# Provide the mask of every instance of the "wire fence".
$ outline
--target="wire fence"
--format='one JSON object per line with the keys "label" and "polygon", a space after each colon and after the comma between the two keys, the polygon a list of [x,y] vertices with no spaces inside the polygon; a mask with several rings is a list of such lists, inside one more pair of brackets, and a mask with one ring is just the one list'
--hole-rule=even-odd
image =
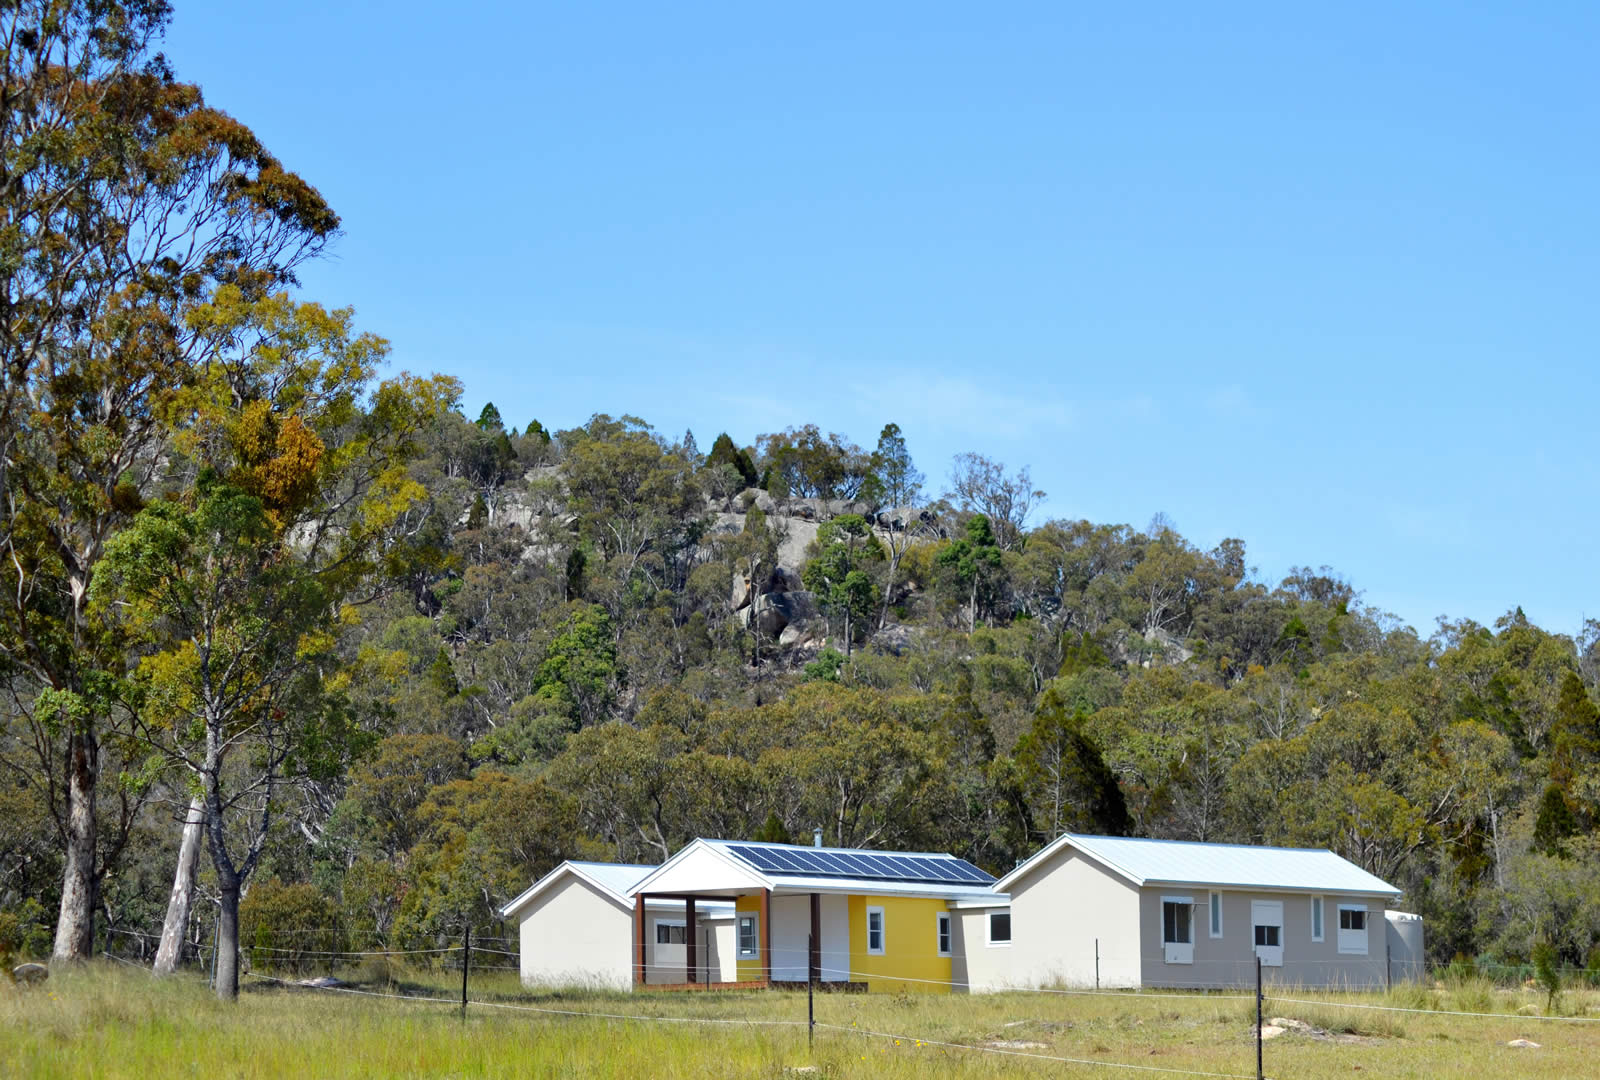
{"label": "wire fence", "polygon": [[[474,1009],[549,1018],[664,1025],[698,1025],[727,1029],[804,1029],[812,1040],[821,1032],[832,1038],[891,1040],[907,1045],[1104,1070],[1212,1078],[1216,1080],[1259,1080],[1263,1072],[1233,1072],[1169,1066],[1048,1052],[1048,1048],[1024,1048],[997,1040],[985,1043],[815,1019],[807,996],[808,1020],[774,1017],[770,1015],[681,1015],[490,999],[481,993],[471,994],[464,978],[461,996],[444,996],[436,989],[384,990],[284,978],[259,972],[247,972],[251,979],[287,990],[304,990],[433,1005],[451,1005],[463,1012]],[[1005,987],[1005,993],[1057,1000],[1082,997],[1113,998],[1132,1004],[1152,1000],[1182,1000],[1195,1004],[1254,1003],[1262,1019],[1283,1006],[1303,1006],[1320,1011],[1313,1018],[1346,1009],[1412,1015],[1449,1023],[1490,1019],[1517,1023],[1550,1021],[1568,1024],[1600,1024],[1600,1017],[1426,1008],[1389,1003],[1381,991],[1372,994],[1380,1000],[1352,1001],[1350,992],[1334,992],[1322,997],[1305,996],[1263,983],[1258,994],[1128,989],[1092,989],[1060,987]],[[987,989],[965,980],[903,976],[851,969],[839,971],[853,979],[886,983],[900,989],[910,986],[956,991]],[[497,947],[472,944],[453,947],[461,962],[469,965],[469,973],[521,971],[519,965],[504,961],[518,954]],[[397,950],[395,955],[435,956],[442,950]],[[656,1003],[695,1001],[695,996],[671,998],[663,994]],[[1261,1035],[1252,1022],[1252,1034],[1259,1052]],[[741,1007],[723,998],[717,1008]],[[753,999],[742,997],[732,1000],[747,1004]],[[1178,1013],[1162,1013],[1176,1022]]]}

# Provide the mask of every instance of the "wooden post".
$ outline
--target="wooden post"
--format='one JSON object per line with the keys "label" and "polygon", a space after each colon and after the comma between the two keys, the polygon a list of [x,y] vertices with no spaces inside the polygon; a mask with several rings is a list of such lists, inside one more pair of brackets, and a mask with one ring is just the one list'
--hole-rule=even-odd
{"label": "wooden post", "polygon": [[773,977],[771,942],[771,889],[763,888],[760,896],[759,913],[759,943],[762,978],[770,987]]}
{"label": "wooden post", "polygon": [[1095,952],[1095,988],[1098,992],[1100,988],[1100,964],[1099,939],[1095,938],[1094,944]]}
{"label": "wooden post", "polygon": [[813,984],[821,981],[821,900],[820,894],[812,893],[810,897],[810,933],[808,951],[808,981]]}
{"label": "wooden post", "polygon": [[[808,994],[808,1050],[814,1048],[814,1032],[815,1028],[814,1005],[814,992],[818,980],[818,976],[813,976],[807,982]],[[815,954],[816,938],[813,934],[808,940],[808,950]],[[813,912],[816,911],[817,894],[812,894],[813,906]]]}
{"label": "wooden post", "polygon": [[687,981],[692,984],[698,982],[697,969],[696,901],[694,896],[690,896],[685,899],[685,931],[687,970]]}
{"label": "wooden post", "polygon": [[643,986],[646,981],[646,936],[645,896],[641,894],[635,897],[634,928],[634,944],[633,981],[636,986]]}

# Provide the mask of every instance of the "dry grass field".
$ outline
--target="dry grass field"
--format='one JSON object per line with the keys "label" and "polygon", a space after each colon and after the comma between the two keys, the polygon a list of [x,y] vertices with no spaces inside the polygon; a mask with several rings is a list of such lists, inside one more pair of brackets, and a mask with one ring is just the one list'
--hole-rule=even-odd
{"label": "dry grass field", "polygon": [[[133,968],[96,966],[58,974],[32,992],[0,985],[0,1075],[43,1078],[400,1077],[827,1077],[1019,1076],[1254,1075],[1253,1006],[1249,1000],[1201,995],[1043,994],[874,996],[818,995],[815,1046],[808,1050],[805,994],[792,992],[531,994],[508,972],[474,977],[467,1018],[451,1003],[374,995],[459,996],[459,975],[397,972],[374,965],[343,975],[353,993],[288,987],[252,978],[236,1006],[219,1004],[194,976],[158,981]],[[1266,1013],[1304,1021],[1320,1031],[1284,1034],[1265,1043],[1266,1075],[1279,1078],[1384,1077],[1576,1077],[1600,1072],[1600,1022],[1518,1015],[1544,1006],[1543,996],[1470,982],[1432,990],[1408,987],[1389,995],[1278,994]],[[1600,995],[1572,990],[1556,1006],[1567,1017],[1600,1016]],[[1518,1037],[1541,1043],[1537,1049],[1509,1048]],[[1424,1011],[1394,1012],[1354,1007],[1380,1005]],[[1448,1009],[1495,1014],[1488,1017],[1446,1015]]]}

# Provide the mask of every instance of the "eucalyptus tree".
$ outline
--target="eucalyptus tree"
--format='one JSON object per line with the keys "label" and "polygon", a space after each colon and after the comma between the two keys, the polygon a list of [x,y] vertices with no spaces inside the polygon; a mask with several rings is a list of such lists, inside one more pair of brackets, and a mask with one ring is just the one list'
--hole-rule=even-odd
{"label": "eucalyptus tree", "polygon": [[11,675],[42,691],[17,703],[62,775],[28,780],[47,793],[61,834],[65,865],[54,949],[57,958],[82,958],[92,950],[94,906],[105,862],[97,856],[96,810],[105,726],[111,720],[126,653],[120,627],[90,616],[89,594],[105,546],[148,496],[166,452],[167,432],[184,414],[182,394],[196,358],[211,348],[219,328],[190,318],[223,285],[256,297],[293,280],[294,266],[322,249],[339,221],[315,190],[280,165],[245,126],[206,104],[198,88],[177,82],[154,46],[170,18],[167,0],[19,0],[0,11],[0,391],[0,658]]}
{"label": "eucalyptus tree", "polygon": [[255,301],[229,286],[193,317],[218,326],[220,340],[183,395],[193,421],[173,443],[174,471],[194,468],[193,481],[145,507],[108,545],[92,591],[96,612],[148,649],[136,673],[142,736],[160,760],[185,770],[202,805],[204,836],[220,891],[217,992],[224,999],[237,995],[238,898],[260,859],[283,785],[298,780],[327,781],[341,774],[353,750],[368,740],[342,692],[337,636],[386,585],[385,556],[397,523],[424,492],[407,471],[421,433],[458,395],[453,379],[400,377],[373,388],[374,367],[387,348],[382,339],[351,331],[351,315],[275,294]]}

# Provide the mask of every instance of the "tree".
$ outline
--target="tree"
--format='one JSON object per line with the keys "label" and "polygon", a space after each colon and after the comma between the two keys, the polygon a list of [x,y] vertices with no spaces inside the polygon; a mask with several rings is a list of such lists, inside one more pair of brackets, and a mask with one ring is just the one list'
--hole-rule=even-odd
{"label": "tree", "polygon": [[1109,835],[1126,835],[1131,824],[1119,785],[1093,740],[1084,731],[1084,713],[1069,714],[1065,703],[1053,688],[1042,697],[1031,728],[1018,741],[1015,753],[1031,822],[1029,832],[1045,843],[1068,831],[1082,828]]}
{"label": "tree", "polygon": [[819,527],[815,550],[802,572],[802,579],[807,588],[818,596],[826,612],[842,621],[846,646],[845,657],[851,657],[855,632],[867,620],[875,606],[877,587],[859,565],[864,561],[882,561],[883,550],[863,516],[851,514],[839,516]]}
{"label": "tree", "polygon": [[[869,471],[868,457],[858,447],[834,433],[823,434],[815,424],[809,424],[782,432],[757,436],[757,445],[763,463],[776,481],[781,480],[781,490],[794,497],[827,500],[856,498],[866,484]],[[770,481],[766,489],[773,491]]]}
{"label": "tree", "polygon": [[1006,475],[1004,464],[970,451],[954,457],[949,489],[946,494],[962,511],[987,517],[1001,550],[1013,550],[1021,544],[1027,520],[1037,502],[1047,495],[1034,487],[1027,466],[1010,476]]}
{"label": "tree", "polygon": [[888,551],[887,576],[883,591],[883,603],[878,622],[880,629],[885,625],[894,594],[894,586],[901,561],[911,541],[912,535],[910,512],[921,495],[924,476],[915,466],[898,425],[890,422],[881,430],[877,446],[870,460],[870,471],[866,492],[892,512],[905,509],[906,516],[902,518],[890,516],[885,545]]}
{"label": "tree", "polygon": [[968,632],[975,631],[981,607],[991,609],[997,597],[1004,562],[987,517],[976,515],[967,521],[963,536],[943,546],[935,557],[935,562],[942,572],[942,583],[946,592],[962,596],[968,608]]}
{"label": "tree", "polygon": [[327,779],[337,774],[364,739],[335,681],[337,632],[377,587],[390,528],[422,491],[405,470],[419,430],[455,399],[454,380],[401,378],[377,386],[363,409],[361,397],[386,346],[379,338],[350,333],[350,314],[292,302],[281,293],[253,302],[227,287],[198,316],[230,328],[219,349],[204,365],[188,399],[196,419],[177,442],[199,472],[186,494],[147,505],[105,548],[105,569],[93,585],[96,611],[119,621],[154,650],[140,663],[143,731],[152,748],[189,771],[203,805],[205,836],[220,891],[217,992],[223,999],[237,996],[238,901],[261,856],[281,787],[297,779]]}
{"label": "tree", "polygon": [[54,955],[80,959],[91,952],[97,890],[107,865],[97,847],[96,809],[105,726],[112,718],[127,654],[118,628],[102,626],[87,613],[93,578],[106,545],[137,510],[160,466],[170,425],[184,411],[181,393],[193,365],[224,330],[196,314],[223,285],[255,297],[292,280],[295,265],[316,254],[337,229],[338,219],[313,189],[277,162],[245,126],[205,104],[198,88],[175,82],[163,58],[150,52],[170,16],[167,0],[66,0],[8,5],[0,15],[0,73],[6,90],[0,109],[0,292],[0,445],[4,462],[0,546],[6,600],[0,608],[0,657],[45,694],[29,705],[30,721],[45,738],[63,743],[64,776],[50,782],[66,857]]}
{"label": "tree", "polygon": [[717,436],[704,463],[704,468],[713,469],[726,466],[734,468],[746,489],[759,486],[760,477],[748,452],[736,446],[728,434],[724,432]]}
{"label": "tree", "polygon": [[503,431],[503,422],[500,412],[492,402],[488,402],[483,407],[475,423],[479,430],[490,433]]}

